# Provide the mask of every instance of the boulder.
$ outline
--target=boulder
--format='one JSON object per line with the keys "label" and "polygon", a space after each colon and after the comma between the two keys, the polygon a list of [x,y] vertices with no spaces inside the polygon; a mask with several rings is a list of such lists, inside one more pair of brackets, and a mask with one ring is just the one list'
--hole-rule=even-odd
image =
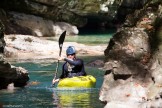
{"label": "boulder", "polygon": [[22,87],[26,85],[28,80],[29,80],[28,71],[24,69],[21,67],[17,67],[11,66],[11,64],[4,60],[3,56],[4,52],[4,48],[6,44],[5,45],[4,37],[4,33],[3,35],[4,29],[4,27],[2,23],[1,22],[0,20],[0,89],[6,89],[9,84],[14,83],[14,86],[17,87]]}
{"label": "boulder", "polygon": [[105,51],[105,64],[103,68],[106,71],[102,87],[101,87],[99,100],[107,103],[105,108],[111,107],[116,108],[126,108],[130,107],[135,108],[145,108],[160,107],[161,101],[162,101],[161,94],[162,88],[161,84],[162,79],[161,56],[162,52],[161,47],[161,32],[162,22],[161,24],[162,19],[161,15],[162,11],[161,4],[161,0],[154,2],[148,3],[143,9],[137,10],[133,13],[128,16],[125,22],[121,28],[120,27],[111,39],[108,46]]}

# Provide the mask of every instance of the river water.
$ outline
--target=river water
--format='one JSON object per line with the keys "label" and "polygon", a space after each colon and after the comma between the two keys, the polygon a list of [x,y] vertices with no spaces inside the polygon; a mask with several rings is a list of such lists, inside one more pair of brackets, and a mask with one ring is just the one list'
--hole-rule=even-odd
{"label": "river water", "polygon": [[[99,91],[103,81],[104,71],[101,70],[96,67],[88,67],[86,64],[93,59],[97,58],[95,57],[88,57],[84,58],[80,57],[85,61],[85,67],[87,74],[93,75],[97,80],[95,88],[87,89],[60,89],[55,86],[55,87],[51,87],[51,83],[56,67],[57,63],[51,60],[46,60],[26,61],[17,61],[15,62],[13,61],[10,63],[16,66],[20,66],[28,70],[30,78],[30,80],[27,86],[23,88],[17,88],[13,90],[1,90],[0,93],[0,107],[7,108],[60,108],[103,108],[104,104],[99,101]],[[94,35],[95,34],[86,35],[84,34],[76,37],[70,38],[66,38],[66,41],[74,41],[87,44],[99,45],[100,44],[107,44],[109,39],[110,38],[112,34],[108,33],[106,34],[98,35],[100,34]],[[59,70],[57,74],[58,78],[61,73],[61,64],[63,63],[60,63]],[[104,60],[104,56],[99,56],[101,57],[96,57]]]}

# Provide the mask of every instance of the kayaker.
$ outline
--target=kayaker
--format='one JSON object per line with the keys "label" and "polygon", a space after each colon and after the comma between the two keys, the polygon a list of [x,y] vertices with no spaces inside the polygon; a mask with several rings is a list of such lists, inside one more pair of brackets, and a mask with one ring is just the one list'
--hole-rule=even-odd
{"label": "kayaker", "polygon": [[52,83],[54,84],[59,81],[59,80],[63,78],[68,78],[66,77],[70,78],[74,76],[85,76],[86,74],[84,67],[84,63],[82,59],[80,59],[76,58],[76,51],[74,47],[75,46],[69,46],[66,51],[67,58],[63,57],[61,57],[57,60],[61,61],[59,60],[64,60],[65,62],[62,67],[62,73],[60,77],[61,78],[55,79],[53,79]]}

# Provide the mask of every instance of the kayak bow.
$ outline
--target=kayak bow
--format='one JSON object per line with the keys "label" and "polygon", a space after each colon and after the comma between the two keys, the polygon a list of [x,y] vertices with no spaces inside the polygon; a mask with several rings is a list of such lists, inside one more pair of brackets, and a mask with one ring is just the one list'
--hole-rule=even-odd
{"label": "kayak bow", "polygon": [[60,80],[58,84],[59,89],[61,87],[67,87],[82,88],[90,88],[95,87],[96,83],[96,78],[91,75],[86,75],[88,76],[80,76],[69,78],[65,78]]}

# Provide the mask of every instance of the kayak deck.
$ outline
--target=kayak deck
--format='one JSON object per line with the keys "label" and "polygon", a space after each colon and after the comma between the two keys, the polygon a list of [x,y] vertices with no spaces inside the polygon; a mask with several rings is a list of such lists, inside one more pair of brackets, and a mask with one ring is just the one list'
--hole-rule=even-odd
{"label": "kayak deck", "polygon": [[86,75],[88,76],[80,76],[69,78],[65,78],[60,80],[58,84],[58,88],[63,87],[69,87],[84,88],[91,88],[95,87],[96,83],[96,78],[91,75]]}

